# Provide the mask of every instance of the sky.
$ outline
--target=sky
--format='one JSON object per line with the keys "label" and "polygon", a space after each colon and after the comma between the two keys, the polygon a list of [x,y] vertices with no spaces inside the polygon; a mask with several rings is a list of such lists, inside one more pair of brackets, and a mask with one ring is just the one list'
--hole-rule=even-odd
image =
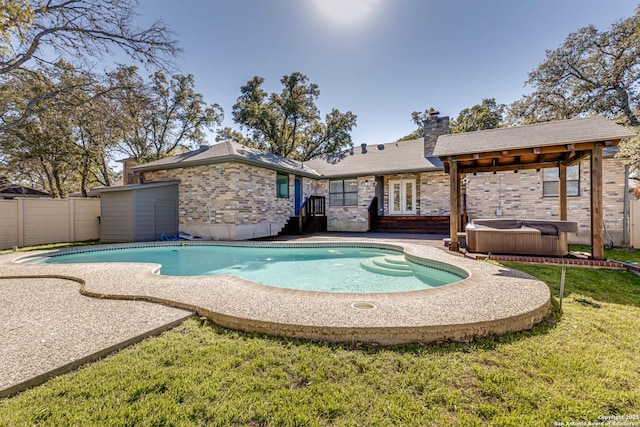
{"label": "sky", "polygon": [[233,122],[231,112],[242,87],[256,75],[264,78],[263,89],[270,93],[282,91],[281,78],[298,70],[319,86],[320,95],[316,103],[323,117],[333,108],[357,114],[357,127],[351,132],[354,145],[391,142],[413,131],[411,112],[435,108],[444,116],[456,118],[461,110],[480,104],[483,98],[495,98],[498,103],[509,104],[531,91],[525,84],[529,73],[545,59],[545,51],[559,47],[570,33],[590,24],[605,31],[615,22],[635,14],[637,3],[630,0],[266,0],[139,0],[140,26],[160,19],[175,33],[183,52],[176,62],[177,73],[194,75],[196,89],[208,104],[217,103],[225,110],[223,125],[239,129]]}

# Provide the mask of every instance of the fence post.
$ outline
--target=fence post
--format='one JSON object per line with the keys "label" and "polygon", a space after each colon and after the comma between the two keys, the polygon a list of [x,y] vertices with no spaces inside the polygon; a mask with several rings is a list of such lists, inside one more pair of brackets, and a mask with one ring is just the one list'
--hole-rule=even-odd
{"label": "fence post", "polygon": [[69,203],[69,213],[68,211],[69,219],[69,237],[68,241],[70,242],[74,242],[75,240],[75,200],[70,198],[68,199],[67,199]]}
{"label": "fence post", "polygon": [[17,228],[18,232],[17,234],[18,242],[17,241],[18,248],[24,246],[24,198],[16,198],[17,202]]}

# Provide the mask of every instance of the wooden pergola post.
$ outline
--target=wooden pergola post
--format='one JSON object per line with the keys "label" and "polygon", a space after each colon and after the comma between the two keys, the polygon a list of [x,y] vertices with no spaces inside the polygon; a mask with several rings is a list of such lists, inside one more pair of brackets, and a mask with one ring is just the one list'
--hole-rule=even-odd
{"label": "wooden pergola post", "polygon": [[559,219],[563,221],[567,221],[567,172],[566,174],[567,167],[565,163],[560,163],[559,166],[559,182],[558,180],[559,190],[558,194],[559,198]]}
{"label": "wooden pergola post", "polygon": [[453,159],[449,161],[450,191],[450,240],[449,251],[459,251],[458,233],[460,217],[460,205],[459,201],[460,197],[460,175],[458,171],[458,167],[457,160]]}
{"label": "wooden pergola post", "polygon": [[576,218],[569,218],[567,198],[567,166],[578,162],[590,155],[591,167],[591,231],[592,259],[604,259],[604,241],[603,164],[602,151],[603,147],[616,147],[623,138],[637,137],[636,133],[600,116],[589,117],[496,129],[486,132],[469,132],[439,136],[433,154],[442,161],[445,171],[450,174],[450,249],[456,252],[459,248],[457,233],[460,229],[461,210],[459,204],[461,190],[460,183],[460,176],[483,172],[514,171],[533,169],[539,170],[554,167],[559,167],[558,191],[559,209],[559,220],[575,222]]}
{"label": "wooden pergola post", "polygon": [[591,212],[591,236],[592,258],[597,260],[604,259],[604,234],[603,211],[603,198],[602,165],[602,148],[600,144],[596,144],[591,152],[590,163]]}

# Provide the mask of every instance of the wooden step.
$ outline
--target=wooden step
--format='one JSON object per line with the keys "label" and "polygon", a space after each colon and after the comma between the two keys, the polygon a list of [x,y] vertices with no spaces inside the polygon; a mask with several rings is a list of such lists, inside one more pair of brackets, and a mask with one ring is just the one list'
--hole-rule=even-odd
{"label": "wooden step", "polygon": [[327,216],[317,216],[305,217],[305,222],[304,229],[300,233],[299,226],[299,216],[291,216],[278,235],[299,235],[319,232],[323,232],[327,230]]}
{"label": "wooden step", "polygon": [[282,235],[299,235],[301,234],[299,230],[299,217],[297,216],[291,216],[279,234]]}

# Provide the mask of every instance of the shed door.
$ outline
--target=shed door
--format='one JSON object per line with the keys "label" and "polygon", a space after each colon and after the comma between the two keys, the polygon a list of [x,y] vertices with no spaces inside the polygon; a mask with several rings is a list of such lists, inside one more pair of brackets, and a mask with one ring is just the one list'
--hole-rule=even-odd
{"label": "shed door", "polygon": [[161,199],[156,199],[154,202],[154,229],[156,238],[164,233],[168,236],[173,236],[178,230],[178,215],[177,200]]}

